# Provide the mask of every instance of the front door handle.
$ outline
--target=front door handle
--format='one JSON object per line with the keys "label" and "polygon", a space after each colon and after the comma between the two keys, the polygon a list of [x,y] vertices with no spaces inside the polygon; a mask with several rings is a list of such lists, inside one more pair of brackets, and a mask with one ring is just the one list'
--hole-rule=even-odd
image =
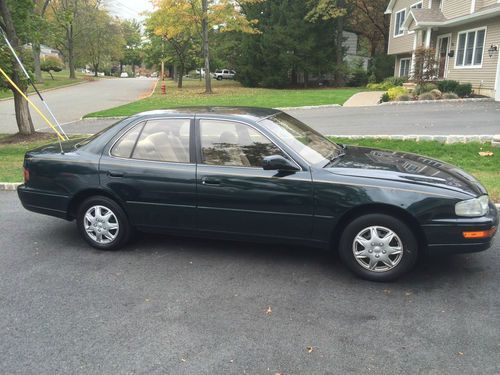
{"label": "front door handle", "polygon": [[201,179],[201,183],[204,185],[206,185],[217,186],[221,184],[221,181],[218,179],[210,177],[204,177]]}
{"label": "front door handle", "polygon": [[107,173],[109,177],[116,177],[114,178],[124,177],[125,173],[124,172],[112,171],[108,171]]}

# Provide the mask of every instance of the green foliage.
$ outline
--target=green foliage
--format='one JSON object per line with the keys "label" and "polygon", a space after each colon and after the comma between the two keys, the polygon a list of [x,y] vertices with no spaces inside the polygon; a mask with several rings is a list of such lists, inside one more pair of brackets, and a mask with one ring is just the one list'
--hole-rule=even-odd
{"label": "green foliage", "polygon": [[403,86],[403,84],[407,82],[408,78],[406,77],[394,77],[390,76],[390,77],[385,78],[384,82],[392,84],[394,86]]}
{"label": "green foliage", "polygon": [[391,101],[395,100],[398,96],[404,95],[408,93],[408,92],[405,88],[400,86],[396,86],[389,89],[388,89],[387,93]]}
{"label": "green foliage", "polygon": [[442,93],[441,91],[437,89],[434,89],[429,92],[434,96],[435,99],[441,99],[442,97]]}
{"label": "green foliage", "polygon": [[58,72],[62,71],[64,67],[64,63],[58,58],[54,56],[49,56],[47,57],[41,61],[40,66],[41,70],[47,72],[51,77],[53,81],[55,79],[54,78],[51,72],[51,71]]}
{"label": "green foliage", "polygon": [[442,81],[438,81],[437,83],[438,89],[442,92],[448,93],[451,92],[456,92],[456,90],[459,84],[461,84],[457,81],[453,80],[444,80]]}
{"label": "green foliage", "polygon": [[373,82],[381,82],[386,77],[390,76],[394,74],[394,70],[395,58],[393,55],[388,55],[384,53],[380,54],[373,56],[369,65],[368,70],[369,74],[375,78]]}
{"label": "green foliage", "polygon": [[404,94],[399,96],[394,100],[399,101],[411,101],[413,97],[408,94]]}
{"label": "green foliage", "polygon": [[241,42],[237,48],[238,53],[235,62],[238,74],[237,79],[246,86],[257,86],[281,88],[301,84],[302,77],[306,82],[313,77],[320,80],[329,79],[328,74],[332,72],[344,72],[345,66],[335,66],[336,53],[343,53],[335,49],[335,21],[331,19],[325,20],[319,19],[314,22],[309,22],[304,19],[312,9],[310,3],[302,0],[290,0],[285,2],[281,0],[270,0],[245,4],[244,11],[248,19],[257,19],[258,34],[242,35]]}
{"label": "green foliage", "polygon": [[382,95],[381,100],[381,102],[389,102],[390,100],[390,98],[388,92],[386,92]]}
{"label": "green foliage", "polygon": [[351,63],[353,64],[349,69],[347,77],[347,85],[351,87],[358,87],[365,86],[368,82],[368,72],[364,69],[363,64],[363,60]]}
{"label": "green foliage", "polygon": [[395,87],[399,87],[403,85],[403,83],[405,83],[407,79],[404,77],[387,77],[383,82],[379,83],[369,83],[367,86],[368,89],[376,91],[386,91],[391,88]]}
{"label": "green foliage", "polygon": [[434,95],[429,92],[425,92],[421,94],[418,97],[419,100],[434,100],[436,99]]}
{"label": "green foliage", "polygon": [[458,96],[463,98],[465,97],[469,97],[472,93],[472,85],[469,83],[465,83],[463,84],[459,84],[456,89],[455,92]]}
{"label": "green foliage", "polygon": [[416,85],[416,86],[414,90],[415,95],[419,95],[425,93],[432,92],[430,91],[438,89],[438,87],[436,84],[432,83],[423,83]]}
{"label": "green foliage", "polygon": [[442,99],[459,99],[459,97],[456,93],[452,92],[447,92],[442,95]]}

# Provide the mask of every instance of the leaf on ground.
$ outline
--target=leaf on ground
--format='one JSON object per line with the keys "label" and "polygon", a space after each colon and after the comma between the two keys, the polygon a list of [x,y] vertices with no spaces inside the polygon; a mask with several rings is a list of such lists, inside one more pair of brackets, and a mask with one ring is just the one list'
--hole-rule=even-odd
{"label": "leaf on ground", "polygon": [[314,349],[314,347],[310,346],[309,345],[306,349],[308,353],[312,353]]}
{"label": "leaf on ground", "polygon": [[478,153],[480,156],[485,157],[489,157],[494,156],[494,153],[490,151],[482,151]]}
{"label": "leaf on ground", "polygon": [[272,314],[272,310],[271,306],[267,306],[269,307],[267,308],[266,313],[267,315],[271,315]]}
{"label": "leaf on ground", "polygon": [[458,355],[462,356],[465,354],[462,352],[458,352]]}

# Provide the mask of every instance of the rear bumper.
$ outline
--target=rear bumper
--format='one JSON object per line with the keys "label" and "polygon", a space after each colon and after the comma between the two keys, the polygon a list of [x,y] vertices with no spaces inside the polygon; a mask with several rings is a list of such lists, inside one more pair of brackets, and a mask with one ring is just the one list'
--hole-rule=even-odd
{"label": "rear bumper", "polygon": [[68,219],[67,210],[69,202],[69,197],[45,192],[29,188],[24,185],[20,185],[17,190],[19,198],[24,208],[31,211],[64,219]]}
{"label": "rear bumper", "polygon": [[436,253],[466,253],[485,251],[493,245],[496,232],[491,236],[483,238],[475,238],[467,239],[463,237],[463,232],[489,231],[493,228],[498,228],[499,221],[498,212],[494,205],[490,205],[490,211],[486,216],[475,218],[465,218],[445,220],[439,220],[429,224],[423,225],[422,228],[426,238],[428,252],[431,254]]}

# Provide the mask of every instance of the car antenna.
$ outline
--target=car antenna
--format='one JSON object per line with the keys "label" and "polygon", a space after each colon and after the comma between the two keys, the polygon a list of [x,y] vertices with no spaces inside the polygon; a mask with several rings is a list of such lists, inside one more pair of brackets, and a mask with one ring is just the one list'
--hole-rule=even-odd
{"label": "car antenna", "polygon": [[34,108],[47,123],[58,135],[58,140],[62,155],[64,153],[63,148],[61,142],[61,140],[65,141],[70,139],[65,132],[41,94],[34,83],[14,49],[8,39],[3,29],[0,27],[0,31],[6,43],[20,67],[27,79],[37,94],[39,98],[44,105],[46,109],[56,124],[60,131],[60,133],[54,126],[38,108],[17,86],[5,73],[0,67],[1,72],[7,80]]}

